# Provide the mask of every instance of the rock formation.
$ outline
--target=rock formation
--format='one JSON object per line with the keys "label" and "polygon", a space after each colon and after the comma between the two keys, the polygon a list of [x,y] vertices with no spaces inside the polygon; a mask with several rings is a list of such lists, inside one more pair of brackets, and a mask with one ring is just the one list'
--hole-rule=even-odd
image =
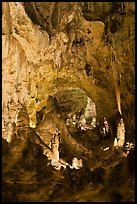
{"label": "rock formation", "polygon": [[95,143],[100,145],[102,140],[108,139],[112,146],[125,147],[126,142],[134,143],[135,137],[135,48],[135,2],[2,2],[2,136],[12,147],[12,142],[16,140],[21,144],[26,145],[25,139],[30,138],[31,142],[42,146],[46,155],[52,160],[51,163],[56,169],[61,169],[60,163],[64,166],[74,167],[77,169],[81,168],[87,160],[92,163],[96,158],[93,152]]}

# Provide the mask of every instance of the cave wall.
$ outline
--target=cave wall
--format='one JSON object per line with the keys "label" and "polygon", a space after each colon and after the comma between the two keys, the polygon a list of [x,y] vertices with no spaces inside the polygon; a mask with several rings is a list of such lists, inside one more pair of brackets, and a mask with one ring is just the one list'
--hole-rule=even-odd
{"label": "cave wall", "polygon": [[[18,112],[22,106],[26,107],[31,121],[35,127],[36,121],[36,111],[40,111],[46,104],[49,95],[55,95],[60,92],[71,87],[75,88],[79,88],[83,91],[95,102],[97,111],[97,124],[99,125],[102,118],[105,117],[109,118],[113,127],[117,121],[118,105],[117,93],[120,92],[120,104],[126,130],[126,137],[129,139],[134,136],[134,119],[135,71],[134,67],[135,51],[134,45],[135,37],[135,6],[134,2],[68,2],[3,2],[2,5],[2,127],[3,137],[10,141],[12,133],[12,123],[16,121],[16,117]],[[116,84],[120,85],[118,90]]]}

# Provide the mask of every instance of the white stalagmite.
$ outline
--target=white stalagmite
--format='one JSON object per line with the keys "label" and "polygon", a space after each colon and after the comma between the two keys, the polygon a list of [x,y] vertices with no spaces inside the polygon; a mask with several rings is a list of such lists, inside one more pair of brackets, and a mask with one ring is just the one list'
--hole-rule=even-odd
{"label": "white stalagmite", "polygon": [[123,118],[121,118],[119,124],[118,122],[117,132],[117,136],[114,140],[114,147],[123,147],[125,142],[125,127],[124,123]]}
{"label": "white stalagmite", "polygon": [[[84,114],[81,115],[78,124],[81,129],[81,130],[92,129],[96,127],[96,114],[97,116],[96,111],[96,107],[94,102],[88,97],[87,104],[85,109]],[[87,124],[87,120],[90,119],[91,119],[91,124],[89,125]]]}
{"label": "white stalagmite", "polygon": [[96,126],[96,119],[97,118],[93,117],[91,123],[91,125],[94,129]]}
{"label": "white stalagmite", "polygon": [[115,138],[114,141],[114,147],[117,147],[118,146],[117,142],[117,138]]}
{"label": "white stalagmite", "polygon": [[10,142],[12,137],[12,124],[9,124],[8,134],[7,138],[7,142]]}
{"label": "white stalagmite", "polygon": [[53,137],[52,141],[52,145],[51,145],[54,156],[53,160],[52,161],[53,164],[58,162],[59,158],[59,139],[58,132],[56,131],[54,136]]}
{"label": "white stalagmite", "polygon": [[96,117],[96,107],[94,102],[88,97],[87,105],[85,109],[84,115],[86,119],[90,118],[91,117]]}
{"label": "white stalagmite", "polygon": [[62,168],[60,167],[66,168],[66,166],[69,166],[71,169],[76,168],[74,169],[79,169],[83,166],[83,162],[82,159],[77,159],[76,157],[72,159],[72,165],[69,165],[66,161],[61,158],[59,158],[59,133],[60,133],[58,129],[56,129],[55,134],[54,132],[53,138],[52,138],[49,146],[51,147],[52,151],[53,152],[51,152],[46,149],[44,149],[44,153],[48,158],[51,162],[51,164],[56,170],[60,170]]}
{"label": "white stalagmite", "polygon": [[124,145],[125,139],[125,126],[123,120],[123,119],[122,117],[119,123],[118,122],[117,133],[118,147],[122,147]]}

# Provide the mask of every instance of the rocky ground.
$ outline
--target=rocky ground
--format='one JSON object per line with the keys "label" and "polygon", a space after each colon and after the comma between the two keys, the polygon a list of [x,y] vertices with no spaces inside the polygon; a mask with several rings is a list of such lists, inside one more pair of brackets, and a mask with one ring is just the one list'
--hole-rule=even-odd
{"label": "rocky ground", "polygon": [[[102,142],[94,144],[94,149],[93,151],[94,155],[93,159],[84,162],[83,168],[77,169],[63,168],[59,171],[55,170],[49,163],[47,157],[43,154],[40,146],[28,141],[17,141],[9,150],[8,145],[3,139],[3,151],[2,164],[3,168],[2,185],[2,198],[4,202],[33,202],[37,201],[54,202],[89,202],[121,202],[131,202],[135,201],[135,160],[134,150],[132,149],[127,157],[125,149],[114,149],[111,140],[102,140]],[[110,148],[104,152],[105,147],[109,147]]]}

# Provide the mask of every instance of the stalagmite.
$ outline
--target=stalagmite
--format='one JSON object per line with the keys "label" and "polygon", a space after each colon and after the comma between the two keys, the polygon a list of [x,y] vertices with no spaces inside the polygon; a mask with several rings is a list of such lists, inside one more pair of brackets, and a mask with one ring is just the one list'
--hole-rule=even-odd
{"label": "stalagmite", "polygon": [[[78,122],[78,126],[82,129],[80,130],[92,129],[96,127],[96,107],[94,102],[88,97],[87,104],[85,110],[84,109],[84,114],[81,115],[79,120]],[[89,124],[87,124],[87,120],[89,120],[92,122]]]}
{"label": "stalagmite", "polygon": [[51,148],[53,152],[53,158],[50,160],[52,160],[51,163],[53,166],[57,166],[59,169],[58,165],[59,157],[59,140],[58,131],[56,128],[56,131],[51,141]]}
{"label": "stalagmite", "polygon": [[117,128],[117,134],[118,146],[121,147],[124,145],[125,141],[125,128],[123,120],[123,118],[121,118]]}
{"label": "stalagmite", "polygon": [[[50,95],[47,103],[47,114],[41,124],[42,125],[37,126],[35,130],[37,134],[39,131],[39,136],[44,138],[45,137],[44,135],[48,133],[49,134],[51,134],[50,131],[55,131],[56,128],[61,132],[60,137],[63,140],[64,144],[68,150],[69,151],[75,156],[78,158],[92,157],[92,152],[93,151],[89,150],[81,144],[76,141],[69,133],[64,120],[61,110],[55,105],[59,102],[55,101],[58,99],[52,97]],[[47,127],[47,130],[44,131],[42,131],[42,129]],[[47,132],[49,126],[49,133],[48,130]],[[54,125],[51,125],[52,124]]]}
{"label": "stalagmite", "polygon": [[115,139],[114,140],[114,146],[115,148],[122,147],[124,146],[125,142],[125,127],[124,123],[123,118],[121,118],[118,124],[117,129],[117,134]]}
{"label": "stalagmite", "polygon": [[116,149],[118,145],[117,142],[117,138],[115,138],[114,141],[114,149],[116,146]]}

